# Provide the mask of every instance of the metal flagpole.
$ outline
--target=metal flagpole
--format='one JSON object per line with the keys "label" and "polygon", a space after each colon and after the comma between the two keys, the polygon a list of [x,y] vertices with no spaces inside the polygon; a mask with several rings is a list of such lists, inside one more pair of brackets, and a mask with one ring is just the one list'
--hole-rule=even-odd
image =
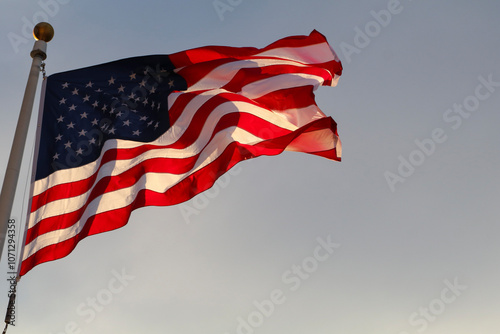
{"label": "metal flagpole", "polygon": [[9,159],[0,196],[0,259],[1,259],[7,232],[8,222],[10,218],[12,208],[17,184],[20,171],[25,144],[33,107],[37,85],[42,64],[46,57],[47,42],[51,40],[54,34],[54,30],[49,23],[41,22],[34,27],[33,34],[36,40],[33,49],[30,54],[33,59],[19,116]]}
{"label": "metal flagpole", "polygon": [[[1,260],[15,194],[17,184],[20,172],[25,145],[31,117],[39,75],[42,69],[43,61],[47,57],[46,53],[47,43],[53,38],[54,32],[53,28],[49,23],[41,22],[34,27],[33,34],[36,40],[33,48],[30,54],[33,59],[23,99],[9,159],[0,196],[0,260]],[[16,284],[14,283],[13,290],[9,297],[9,303],[5,319],[6,324],[2,334],[6,333],[8,325],[13,323],[13,318],[15,311]]]}

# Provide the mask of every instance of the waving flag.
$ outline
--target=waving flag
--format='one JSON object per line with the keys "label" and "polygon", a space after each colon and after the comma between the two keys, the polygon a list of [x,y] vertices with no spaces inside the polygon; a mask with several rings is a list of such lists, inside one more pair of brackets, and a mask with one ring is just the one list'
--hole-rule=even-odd
{"label": "waving flag", "polygon": [[81,69],[51,75],[47,78],[41,132],[38,143],[38,154],[32,202],[25,239],[20,275],[24,275],[37,264],[67,256],[84,237],[125,226],[133,210],[146,206],[161,206],[178,204],[210,188],[218,178],[240,161],[263,155],[276,155],[285,150],[309,153],[340,161],[341,149],[335,122],[320,111],[315,102],[313,92],[320,85],[335,85],[342,71],[341,63],[322,35],[314,30],[310,35],[284,38],[262,49],[215,46],[203,47],[173,54],[130,58]]}

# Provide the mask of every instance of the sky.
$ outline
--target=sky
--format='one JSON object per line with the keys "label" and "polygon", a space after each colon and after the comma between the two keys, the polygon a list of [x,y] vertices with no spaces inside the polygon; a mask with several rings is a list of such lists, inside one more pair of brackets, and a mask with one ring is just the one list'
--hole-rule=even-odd
{"label": "sky", "polygon": [[[84,239],[67,258],[34,267],[19,283],[15,327],[9,327],[9,333],[95,333],[256,334],[285,333],[391,334],[498,333],[500,325],[499,207],[500,125],[499,2],[492,0],[465,1],[381,0],[362,1],[290,0],[77,1],[71,0],[0,0],[0,56],[1,172],[5,169],[31,62],[30,53],[34,40],[28,34],[38,21],[49,21],[55,29],[54,39],[48,43],[46,70],[50,74],[133,56],[170,53],[205,45],[250,46],[261,47],[289,35],[306,35],[315,29],[325,35],[343,63],[344,71],[337,87],[319,87],[315,96],[322,111],[336,120],[343,147],[342,163],[294,152],[242,162],[217,182],[210,191],[178,206],[137,209],[124,228]],[[16,237],[22,235],[37,109],[36,101],[12,218],[17,221]],[[0,265],[0,317],[7,304],[9,287],[6,251]]]}

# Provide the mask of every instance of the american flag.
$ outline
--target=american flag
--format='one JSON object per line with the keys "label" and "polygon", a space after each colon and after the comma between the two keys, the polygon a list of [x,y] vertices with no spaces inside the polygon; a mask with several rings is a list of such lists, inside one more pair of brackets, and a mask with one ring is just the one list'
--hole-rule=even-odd
{"label": "american flag", "polygon": [[133,210],[146,206],[163,206],[181,203],[210,188],[218,178],[240,161],[263,155],[276,155],[285,150],[309,153],[340,161],[341,147],[334,120],[322,113],[315,103],[313,92],[320,85],[335,86],[342,71],[341,63],[322,34],[314,30],[309,36],[296,36],[284,38],[264,48],[210,46],[193,49],[173,54],[130,58],[49,76],[46,81],[42,125],[38,142],[38,155],[31,207],[25,238],[20,275],[24,275],[36,265],[67,256],[84,237],[125,226]]}

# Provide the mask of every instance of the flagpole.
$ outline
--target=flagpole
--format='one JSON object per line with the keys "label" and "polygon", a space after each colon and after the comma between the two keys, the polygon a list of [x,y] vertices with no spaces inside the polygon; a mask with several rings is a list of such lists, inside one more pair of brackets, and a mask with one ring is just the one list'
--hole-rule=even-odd
{"label": "flagpole", "polygon": [[23,154],[36,92],[39,75],[43,61],[47,57],[46,52],[47,44],[52,38],[54,34],[54,30],[49,23],[41,22],[34,27],[33,34],[36,41],[30,54],[33,59],[22,103],[14,138],[0,196],[0,259],[1,259],[7,232],[7,228],[11,213],[17,184],[20,172]]}

